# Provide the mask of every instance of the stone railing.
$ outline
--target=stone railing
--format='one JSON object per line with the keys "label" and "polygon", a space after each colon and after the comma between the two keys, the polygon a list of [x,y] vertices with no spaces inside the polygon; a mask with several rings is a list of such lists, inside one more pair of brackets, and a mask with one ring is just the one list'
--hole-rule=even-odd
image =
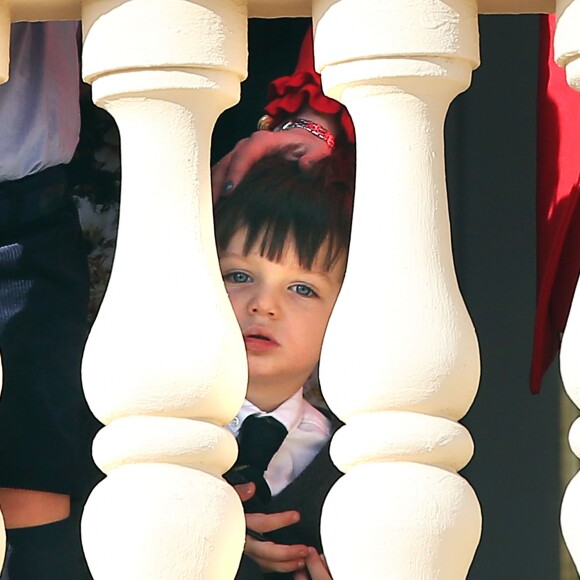
{"label": "stone railing", "polygon": [[[210,137],[216,117],[238,99],[240,81],[246,76],[247,16],[311,15],[315,26],[315,54],[326,92],[349,106],[357,131],[357,196],[348,273],[327,332],[321,365],[324,394],[331,408],[346,423],[333,440],[333,459],[346,474],[329,494],[321,525],[326,556],[335,579],[374,578],[459,580],[465,578],[479,540],[482,516],[475,492],[457,472],[470,460],[474,448],[468,431],[458,423],[474,399],[480,375],[476,335],[458,289],[451,250],[444,169],[443,123],[450,102],[470,85],[471,73],[478,63],[478,12],[560,12],[556,52],[573,85],[580,85],[579,61],[580,0],[528,1],[423,0],[320,0],[306,1],[179,0],[0,0],[0,78],[7,78],[8,34],[11,20],[82,18],[84,39],[83,76],[92,84],[95,101],[113,115],[121,132],[123,169],[122,206],[115,265],[104,302],[88,342],[82,370],[86,396],[95,415],[106,425],[95,440],[94,459],[108,476],[91,494],[83,519],[83,542],[95,580],[194,578],[212,580],[233,578],[244,543],[244,517],[238,497],[220,476],[235,461],[236,443],[224,429],[243,400],[246,371],[243,345],[221,281],[213,239],[209,170]],[[580,404],[580,370],[577,356],[580,340],[580,305],[576,299],[561,356],[567,388]],[[579,489],[571,485],[564,504],[564,527],[571,550],[580,559]],[[365,337],[365,353],[352,352],[352,329]],[[369,282],[369,249],[383,260]],[[360,316],[360,296],[373,305],[372,316]],[[580,452],[580,441],[573,437],[573,450]],[[388,195],[377,194],[377,183]]]}

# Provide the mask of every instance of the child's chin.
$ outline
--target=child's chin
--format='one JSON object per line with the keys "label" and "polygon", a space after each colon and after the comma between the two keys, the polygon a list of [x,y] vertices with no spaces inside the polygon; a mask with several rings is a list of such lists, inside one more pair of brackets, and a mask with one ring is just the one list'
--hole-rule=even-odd
{"label": "child's chin", "polygon": [[254,371],[250,368],[248,377],[249,381],[249,385],[254,385],[258,389],[266,389],[271,390],[276,383],[279,378],[276,373],[269,373],[262,370],[258,371]]}
{"label": "child's chin", "polygon": [[258,382],[263,381],[275,381],[281,378],[279,372],[267,361],[262,357],[248,357],[248,372],[250,381],[254,381]]}

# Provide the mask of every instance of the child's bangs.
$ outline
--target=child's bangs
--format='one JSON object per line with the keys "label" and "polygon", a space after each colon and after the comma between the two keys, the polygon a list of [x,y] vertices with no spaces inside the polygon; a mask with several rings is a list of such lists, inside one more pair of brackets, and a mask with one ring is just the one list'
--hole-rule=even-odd
{"label": "child's bangs", "polygon": [[215,208],[215,231],[218,250],[225,251],[235,234],[244,230],[245,236],[243,251],[246,255],[255,249],[264,257],[272,261],[279,262],[290,247],[294,249],[301,267],[311,269],[317,260],[325,271],[330,270],[342,254],[348,250],[352,199],[352,188],[343,182],[327,179],[328,171],[305,173],[300,170],[297,163],[278,158],[270,158],[257,164],[229,197],[221,198]]}
{"label": "child's bangs", "polygon": [[260,255],[274,262],[280,262],[288,251],[294,251],[302,268],[311,270],[318,259],[317,266],[328,272],[335,264],[345,249],[348,242],[340,243],[334,231],[323,228],[306,229],[302,223],[300,227],[290,219],[279,219],[265,224],[256,224],[254,228],[246,227],[246,236],[243,249],[246,255],[256,247]]}

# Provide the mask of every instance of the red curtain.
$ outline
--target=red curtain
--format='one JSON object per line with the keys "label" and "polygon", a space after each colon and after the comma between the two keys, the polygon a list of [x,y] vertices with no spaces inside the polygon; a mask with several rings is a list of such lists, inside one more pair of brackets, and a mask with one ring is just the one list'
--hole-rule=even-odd
{"label": "red curtain", "polygon": [[564,70],[554,62],[553,41],[555,26],[555,16],[541,16],[538,98],[537,155],[537,303],[531,375],[531,390],[535,393],[539,392],[543,376],[559,350],[561,334],[565,327],[580,268],[580,94],[568,86]]}

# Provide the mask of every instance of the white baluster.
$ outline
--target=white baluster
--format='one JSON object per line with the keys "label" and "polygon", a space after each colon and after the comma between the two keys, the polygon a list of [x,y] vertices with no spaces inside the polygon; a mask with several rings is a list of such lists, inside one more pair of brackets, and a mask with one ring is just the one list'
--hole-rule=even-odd
{"label": "white baluster", "polygon": [[556,0],[556,9],[557,21],[554,40],[554,56],[556,61],[560,66],[565,67],[567,80],[570,86],[580,91],[580,44],[578,41],[578,32],[580,28],[580,2],[577,0]]}
{"label": "white baluster", "polygon": [[[560,364],[562,378],[566,392],[575,404],[580,407],[580,293],[577,288],[561,346]],[[580,474],[577,474],[570,482],[564,494],[561,511],[561,523],[564,539],[576,566],[580,571]],[[580,458],[580,419],[576,419],[572,425],[569,434],[570,447],[576,456]]]}
{"label": "white baluster", "polygon": [[457,285],[451,248],[444,168],[443,124],[450,101],[469,86],[472,68],[478,65],[477,3],[473,1],[344,0],[338,3],[320,0],[313,5],[316,28],[315,53],[326,92],[349,106],[357,131],[357,181],[351,247],[346,278],[327,331],[321,363],[322,389],[331,409],[346,422],[332,443],[332,457],[346,474],[331,490],[323,510],[322,531],[324,548],[334,579],[366,578],[460,580],[466,576],[480,537],[481,519],[479,504],[471,486],[456,473],[470,460],[474,448],[468,431],[457,422],[468,410],[476,393],[480,373],[477,339]]}
{"label": "white baluster", "polygon": [[[554,56],[559,65],[565,67],[568,84],[580,91],[580,44],[577,39],[580,28],[580,2],[576,0],[560,1],[556,2],[557,8],[557,23],[554,41]],[[565,390],[575,404],[580,407],[580,292],[577,287],[561,345],[560,364],[562,378]],[[577,474],[570,482],[564,494],[561,511],[561,525],[564,539],[576,566],[580,571],[580,474]],[[576,456],[580,458],[580,420],[576,419],[569,432],[570,447]]]}
{"label": "white baluster", "polygon": [[88,342],[83,363],[83,379],[89,407],[106,426],[95,438],[94,459],[109,476],[93,490],[83,516],[83,544],[95,580],[231,579],[237,569],[244,539],[244,515],[236,493],[219,476],[232,465],[237,451],[234,438],[222,428],[240,408],[245,391],[246,363],[242,341],[222,283],[215,252],[209,177],[210,136],[217,116],[239,98],[239,85],[246,68],[246,11],[238,1],[186,2],[179,0],[97,0],[83,2],[84,46],[83,73],[92,84],[96,102],[114,115],[120,129],[122,148],[122,198],[117,250],[108,291]]}

